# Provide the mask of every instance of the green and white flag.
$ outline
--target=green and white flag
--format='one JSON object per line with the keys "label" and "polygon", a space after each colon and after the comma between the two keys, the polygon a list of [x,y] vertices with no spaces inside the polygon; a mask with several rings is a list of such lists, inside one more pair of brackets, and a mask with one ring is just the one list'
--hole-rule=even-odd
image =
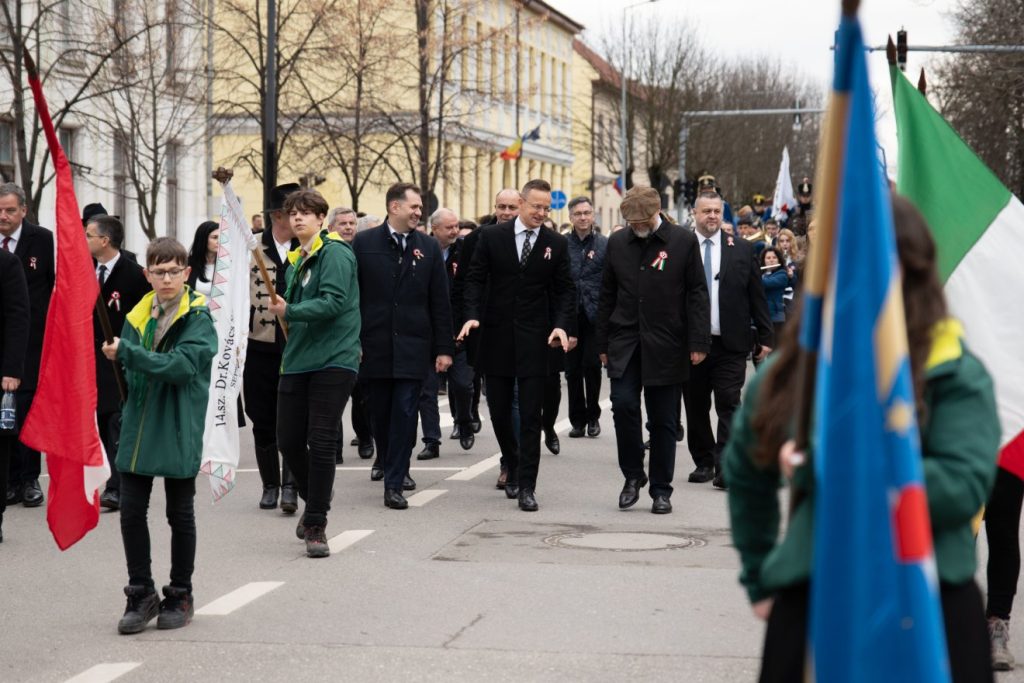
{"label": "green and white flag", "polygon": [[964,324],[967,343],[987,367],[994,380],[1002,433],[1000,465],[1024,479],[1024,309],[1019,303],[1024,292],[1024,204],[1006,188],[896,66],[890,67],[899,145],[897,190],[914,203],[927,220],[937,245],[939,269],[951,313]]}

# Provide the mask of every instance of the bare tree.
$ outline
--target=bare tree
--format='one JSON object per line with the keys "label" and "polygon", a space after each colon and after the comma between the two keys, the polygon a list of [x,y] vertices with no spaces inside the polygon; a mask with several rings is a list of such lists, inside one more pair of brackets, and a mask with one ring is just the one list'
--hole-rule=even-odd
{"label": "bare tree", "polygon": [[[931,90],[937,95],[940,111],[963,138],[1006,185],[1018,196],[1024,196],[1024,53],[1008,54],[958,54],[943,60],[936,72],[936,84]],[[952,17],[958,33],[958,43],[974,44],[1021,45],[1021,27],[1024,23],[1024,4],[1017,0],[972,0],[960,2]]]}

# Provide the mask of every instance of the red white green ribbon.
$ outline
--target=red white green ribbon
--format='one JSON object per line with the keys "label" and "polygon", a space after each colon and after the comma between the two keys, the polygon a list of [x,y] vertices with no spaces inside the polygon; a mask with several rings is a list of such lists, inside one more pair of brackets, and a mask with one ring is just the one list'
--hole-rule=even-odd
{"label": "red white green ribbon", "polygon": [[666,260],[667,262],[668,255],[666,251],[661,251],[655,259],[651,262],[651,267],[656,269],[660,271],[663,271]]}

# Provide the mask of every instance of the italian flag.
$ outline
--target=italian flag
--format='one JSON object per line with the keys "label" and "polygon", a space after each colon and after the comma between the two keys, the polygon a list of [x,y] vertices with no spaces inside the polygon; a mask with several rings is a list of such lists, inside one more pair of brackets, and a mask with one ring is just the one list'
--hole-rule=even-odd
{"label": "italian flag", "polygon": [[1024,349],[1024,314],[1013,303],[1024,289],[1024,269],[1021,259],[1024,236],[1024,205],[995,176],[896,66],[890,67],[899,144],[897,190],[917,206],[929,223],[937,244],[939,269],[951,313],[965,325],[967,345],[982,360],[993,378],[1002,430],[1000,466],[1024,479]]}

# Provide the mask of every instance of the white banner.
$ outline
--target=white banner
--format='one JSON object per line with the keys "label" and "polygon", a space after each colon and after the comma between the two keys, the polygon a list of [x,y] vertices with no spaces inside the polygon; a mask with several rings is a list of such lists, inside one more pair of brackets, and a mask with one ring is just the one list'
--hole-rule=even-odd
{"label": "white banner", "polygon": [[771,216],[778,220],[785,220],[796,205],[790,174],[788,148],[784,147],[783,153],[773,199]]}
{"label": "white banner", "polygon": [[211,371],[209,401],[206,414],[201,471],[208,475],[214,501],[219,500],[233,488],[239,459],[238,398],[241,387],[247,347],[250,304],[249,278],[250,252],[257,247],[257,242],[248,224],[240,203],[229,182],[222,184],[223,194],[221,207],[219,247],[208,306],[213,317],[218,337],[218,352],[214,359]]}

